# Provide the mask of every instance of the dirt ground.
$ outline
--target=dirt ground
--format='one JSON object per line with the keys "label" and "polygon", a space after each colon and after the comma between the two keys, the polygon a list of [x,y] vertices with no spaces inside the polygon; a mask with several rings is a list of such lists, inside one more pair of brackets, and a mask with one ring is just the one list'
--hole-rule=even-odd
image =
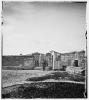
{"label": "dirt ground", "polygon": [[44,76],[51,73],[53,71],[49,71],[35,70],[2,70],[2,87],[5,87],[17,84],[20,84],[24,83],[25,80],[29,78],[36,77]]}
{"label": "dirt ground", "polygon": [[58,71],[49,71],[35,70],[2,70],[2,87],[5,87],[17,84],[21,84],[29,82],[30,83],[32,83],[34,81],[51,81],[49,80],[53,81],[51,80],[56,81],[64,81],[62,80],[67,81],[71,81],[80,82],[84,82],[85,81],[85,77],[81,75],[73,75],[66,73],[68,72]]}

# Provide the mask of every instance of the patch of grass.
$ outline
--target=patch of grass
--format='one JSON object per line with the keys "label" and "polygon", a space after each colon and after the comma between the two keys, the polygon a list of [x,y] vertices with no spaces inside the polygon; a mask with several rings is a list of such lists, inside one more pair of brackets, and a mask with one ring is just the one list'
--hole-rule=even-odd
{"label": "patch of grass", "polygon": [[39,83],[25,84],[24,84],[20,86],[19,86],[17,90],[13,92],[14,91],[10,92],[12,93],[2,94],[2,98],[86,98],[84,97],[85,85],[83,84],[77,84],[73,83],[59,82],[60,83],[56,82],[55,83],[53,82],[43,82],[45,83],[40,82]]}

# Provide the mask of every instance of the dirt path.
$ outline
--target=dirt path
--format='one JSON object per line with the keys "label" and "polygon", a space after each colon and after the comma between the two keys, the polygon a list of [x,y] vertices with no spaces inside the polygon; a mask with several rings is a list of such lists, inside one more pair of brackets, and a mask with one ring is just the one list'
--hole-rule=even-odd
{"label": "dirt path", "polygon": [[80,75],[81,76],[77,75],[73,75],[66,73],[68,72],[58,71],[48,71],[34,70],[3,70],[2,73],[2,87],[13,86],[11,85],[22,84],[27,83],[42,82],[69,82],[73,83],[77,82],[75,83],[85,84],[85,77]]}
{"label": "dirt path", "polygon": [[[22,84],[27,81],[24,81],[29,78],[35,77],[39,77],[44,76],[51,73],[52,72],[54,71],[48,71],[34,70],[2,70],[2,87],[5,87],[17,84]],[[29,81],[29,83],[30,83],[30,82]]]}

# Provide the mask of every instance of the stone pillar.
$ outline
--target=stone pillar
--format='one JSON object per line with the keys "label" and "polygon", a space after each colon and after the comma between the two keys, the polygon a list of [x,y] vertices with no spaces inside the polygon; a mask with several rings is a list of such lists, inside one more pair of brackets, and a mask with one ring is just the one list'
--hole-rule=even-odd
{"label": "stone pillar", "polygon": [[39,56],[39,66],[41,66],[41,53]]}
{"label": "stone pillar", "polygon": [[53,51],[53,71],[55,68],[55,64],[54,66],[55,62],[55,55]]}
{"label": "stone pillar", "polygon": [[51,52],[52,56],[52,63],[53,69],[52,67],[53,71],[55,69],[54,64],[55,60],[55,56],[54,51]]}

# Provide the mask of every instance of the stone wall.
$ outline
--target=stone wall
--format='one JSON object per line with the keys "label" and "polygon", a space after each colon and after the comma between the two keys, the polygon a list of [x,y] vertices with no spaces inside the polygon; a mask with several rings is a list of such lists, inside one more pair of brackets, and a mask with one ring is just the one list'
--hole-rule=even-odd
{"label": "stone wall", "polygon": [[85,66],[85,59],[86,61],[85,56],[85,51],[81,51],[77,52],[76,51],[67,53],[60,53],[53,51],[51,51],[51,52],[53,56],[54,67],[53,65],[54,68],[52,69],[62,69],[65,65],[65,67],[70,66],[82,67],[83,69]]}
{"label": "stone wall", "polygon": [[40,66],[40,62],[39,61],[40,57],[40,53],[37,52],[32,54],[33,55],[33,59],[35,64],[35,68],[36,67]]}
{"label": "stone wall", "polygon": [[23,64],[24,60],[24,59],[33,58],[31,55],[23,55],[19,56],[21,55],[16,56],[12,55],[14,56],[2,56],[2,66],[18,66]]}
{"label": "stone wall", "polygon": [[86,68],[85,67],[86,58],[85,55],[85,51],[74,52],[64,53],[59,53],[54,51],[50,51],[52,52],[44,54],[36,53],[32,53],[34,54],[27,56],[29,55],[14,56],[2,56],[2,66],[21,66],[19,65],[30,66],[28,67],[33,66],[35,67],[38,66],[36,67],[40,66],[41,68],[42,64],[42,61],[45,60],[46,60],[48,64],[48,68],[50,65],[53,69],[54,66],[54,69],[62,69],[64,65],[65,66],[76,66],[76,61],[78,61],[78,67]]}
{"label": "stone wall", "polygon": [[44,54],[40,54],[39,59],[39,66],[42,67],[42,61],[45,60],[45,55]]}
{"label": "stone wall", "polygon": [[29,59],[24,59],[24,63],[22,67],[24,69],[34,69],[35,67],[35,63],[33,58],[27,58]]}
{"label": "stone wall", "polygon": [[[81,67],[85,67],[85,51],[81,51],[79,52],[75,52],[65,53],[61,54],[61,60],[63,64],[63,65],[70,66],[75,66],[75,60],[78,61],[78,66]],[[77,67],[77,66],[76,65],[76,67]]]}

